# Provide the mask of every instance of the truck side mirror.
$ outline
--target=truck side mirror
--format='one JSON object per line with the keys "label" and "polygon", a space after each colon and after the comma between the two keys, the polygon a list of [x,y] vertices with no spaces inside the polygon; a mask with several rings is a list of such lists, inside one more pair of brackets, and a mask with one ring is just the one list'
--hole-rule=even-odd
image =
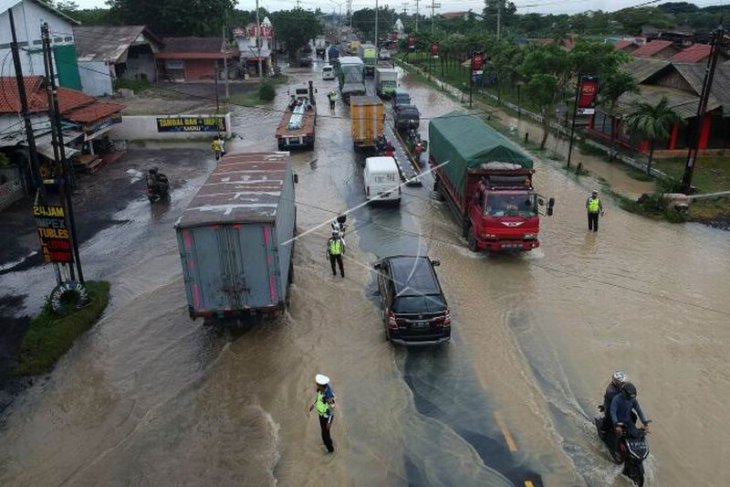
{"label": "truck side mirror", "polygon": [[383,267],[382,266],[380,263],[377,263],[373,265],[374,269],[379,270]]}
{"label": "truck side mirror", "polygon": [[432,266],[437,267],[435,266],[440,266],[440,264],[441,264],[439,260],[432,260],[431,262]]}
{"label": "truck side mirror", "polygon": [[293,178],[295,184],[298,184],[299,180],[298,175],[297,173],[294,173]]}
{"label": "truck side mirror", "polygon": [[550,198],[548,201],[547,214],[548,216],[552,216],[554,212],[555,199],[554,198]]}

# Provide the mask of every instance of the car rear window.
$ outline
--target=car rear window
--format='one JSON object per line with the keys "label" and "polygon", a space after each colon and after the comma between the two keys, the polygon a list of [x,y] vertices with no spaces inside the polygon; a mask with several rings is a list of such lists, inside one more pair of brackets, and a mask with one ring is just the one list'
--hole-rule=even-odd
{"label": "car rear window", "polygon": [[446,309],[446,305],[441,295],[422,295],[420,296],[400,296],[395,299],[393,307],[393,311],[397,313],[431,313],[445,311]]}

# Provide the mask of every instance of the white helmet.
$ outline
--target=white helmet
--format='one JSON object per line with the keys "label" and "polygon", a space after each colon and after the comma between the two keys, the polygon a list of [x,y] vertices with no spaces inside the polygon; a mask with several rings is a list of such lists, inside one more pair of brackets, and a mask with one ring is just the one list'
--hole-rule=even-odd
{"label": "white helmet", "polygon": [[318,385],[320,385],[324,386],[328,384],[330,380],[328,376],[322,374],[318,374],[315,376],[315,380]]}
{"label": "white helmet", "polygon": [[614,372],[612,379],[614,382],[621,383],[625,383],[628,379],[627,374],[622,371],[618,370]]}

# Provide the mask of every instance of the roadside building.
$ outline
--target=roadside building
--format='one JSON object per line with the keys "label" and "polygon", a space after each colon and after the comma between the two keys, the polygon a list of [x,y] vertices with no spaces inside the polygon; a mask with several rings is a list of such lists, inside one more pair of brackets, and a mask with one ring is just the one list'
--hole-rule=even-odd
{"label": "roadside building", "polygon": [[74,27],[81,85],[84,93],[93,96],[104,96],[113,94],[114,81],[118,79],[157,81],[157,69],[154,55],[162,48],[162,41],[145,26],[104,26]]}
{"label": "roadside building", "polygon": [[628,53],[632,53],[638,49],[641,45],[634,39],[622,39],[617,41],[613,44],[615,49]]}
{"label": "roadside building", "polygon": [[[707,63],[709,57],[711,52],[711,45],[708,44],[696,43],[682,50],[670,58],[669,61],[675,63]],[[719,64],[730,60],[730,54],[721,51],[719,55]]]}
{"label": "roadside building", "polygon": [[45,75],[42,47],[41,27],[43,23],[47,23],[49,27],[57,84],[66,88],[81,89],[81,85],[76,58],[75,43],[73,28],[80,23],[51,6],[49,2],[37,0],[0,0],[0,60],[3,60],[1,76],[15,76],[15,68],[12,60],[10,47],[12,39],[9,16],[10,8],[12,10],[20,53],[21,66],[24,76]]}
{"label": "roadside building", "polygon": [[668,59],[677,54],[681,49],[675,45],[671,40],[653,40],[635,50],[631,54],[632,56],[641,58]]}
{"label": "roadside building", "polygon": [[237,60],[239,56],[238,49],[230,47],[225,39],[221,37],[167,37],[162,40],[164,46],[161,51],[155,54],[160,75],[160,80],[175,82],[213,80],[220,76],[226,62],[229,69],[229,77],[235,77]]}
{"label": "roadside building", "polygon": [[240,64],[243,72],[251,76],[257,76],[259,60],[261,61],[262,69],[265,73],[270,71],[272,67],[272,50],[274,46],[274,33],[272,25],[268,17],[265,17],[261,23],[260,29],[258,32],[260,46],[257,46],[257,27],[255,23],[250,23],[244,28],[241,27],[233,29],[233,35],[237,43],[240,54]]}
{"label": "roadside building", "polygon": [[720,152],[730,148],[730,64],[726,63],[718,65],[715,75],[706,113],[702,120],[698,121],[696,115],[706,67],[704,63],[675,63],[664,60],[642,58],[637,59],[625,66],[626,71],[632,74],[639,85],[639,93],[623,95],[619,100],[618,114],[613,124],[610,116],[599,106],[587,130],[589,135],[606,141],[610,140],[612,128],[616,131],[618,144],[627,148],[643,151],[647,151],[649,147],[648,141],[637,140],[629,136],[625,131],[622,120],[633,111],[640,102],[656,105],[664,96],[669,100],[669,104],[685,123],[676,125],[672,128],[669,138],[656,142],[656,156],[684,154],[691,143],[693,132],[698,128],[700,150],[707,154]]}
{"label": "roadside building", "polygon": [[[58,91],[59,108],[61,116],[66,154],[79,168],[92,170],[103,162],[103,157],[113,151],[113,146],[107,138],[107,133],[112,127],[121,122],[121,112],[125,106],[115,103],[101,102],[79,91],[60,87]],[[23,183],[24,188],[28,188],[30,179],[27,172],[29,165],[28,144],[21,114],[20,100],[15,77],[0,77],[0,150],[10,161],[13,167],[17,168],[15,178]],[[41,167],[49,167],[54,158],[50,124],[48,118],[48,101],[44,78],[40,76],[27,76],[24,80],[37,151],[41,160]]]}

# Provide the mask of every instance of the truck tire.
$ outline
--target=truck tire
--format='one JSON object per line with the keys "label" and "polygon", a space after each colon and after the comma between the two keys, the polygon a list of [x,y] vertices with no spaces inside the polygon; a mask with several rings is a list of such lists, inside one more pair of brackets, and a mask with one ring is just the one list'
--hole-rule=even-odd
{"label": "truck tire", "polygon": [[439,179],[435,179],[433,190],[438,201],[443,201],[444,197]]}
{"label": "truck tire", "polygon": [[478,246],[477,245],[477,241],[473,228],[470,228],[468,234],[468,247],[470,251],[475,252],[479,252]]}
{"label": "truck tire", "polygon": [[293,254],[290,258],[289,272],[288,275],[288,285],[289,285],[293,284],[294,280],[294,271],[293,258]]}
{"label": "truck tire", "polygon": [[58,285],[52,292],[49,299],[52,310],[57,314],[63,315],[74,309],[80,309],[85,307],[89,304],[90,300],[88,292],[84,286],[80,283],[75,281],[69,281]]}
{"label": "truck tire", "polygon": [[468,239],[471,231],[471,225],[469,221],[468,220],[462,223],[462,237]]}

